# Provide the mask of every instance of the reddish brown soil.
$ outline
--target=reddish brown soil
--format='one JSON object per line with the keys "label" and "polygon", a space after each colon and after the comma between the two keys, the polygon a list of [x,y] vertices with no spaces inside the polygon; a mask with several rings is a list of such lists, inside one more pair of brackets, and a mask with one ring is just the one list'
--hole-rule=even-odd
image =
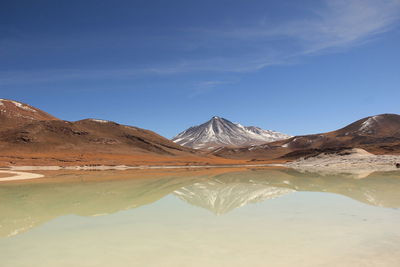
{"label": "reddish brown soil", "polygon": [[0,178],[2,178],[12,176],[12,174],[2,173],[0,173]]}
{"label": "reddish brown soil", "polygon": [[[0,152],[0,166],[73,166],[96,165],[108,165],[112,166],[119,165],[137,166],[142,165],[164,165],[168,166],[183,165],[218,165],[241,164],[249,164],[250,162],[243,160],[234,160],[217,157],[196,155],[186,156],[168,156],[149,154],[135,154],[130,155],[122,154],[80,153],[26,153],[9,152],[7,153]],[[263,162],[252,163],[255,164],[262,164]]]}

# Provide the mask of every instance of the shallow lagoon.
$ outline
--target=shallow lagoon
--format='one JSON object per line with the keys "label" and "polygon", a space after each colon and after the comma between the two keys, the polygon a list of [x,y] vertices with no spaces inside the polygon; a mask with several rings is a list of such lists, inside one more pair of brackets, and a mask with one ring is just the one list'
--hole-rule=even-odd
{"label": "shallow lagoon", "polygon": [[46,179],[0,184],[0,266],[215,266],[400,266],[400,172],[362,174],[364,175],[303,173],[286,169],[210,169],[202,170],[67,172],[48,172]]}

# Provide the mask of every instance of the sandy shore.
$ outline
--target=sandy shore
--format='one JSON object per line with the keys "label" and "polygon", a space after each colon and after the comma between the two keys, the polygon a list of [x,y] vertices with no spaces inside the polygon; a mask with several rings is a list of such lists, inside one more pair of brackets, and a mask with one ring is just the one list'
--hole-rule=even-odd
{"label": "sandy shore", "polygon": [[[389,171],[400,170],[396,167],[396,163],[400,163],[400,155],[374,155],[362,149],[357,149],[346,150],[336,153],[329,154],[325,153],[315,156],[306,158],[302,158],[298,160],[284,164],[245,164],[205,165],[178,165],[174,166],[150,165],[135,166],[119,165],[115,166],[101,165],[67,166],[13,166],[0,169],[0,173],[3,177],[0,181],[9,181],[35,179],[44,177],[45,175],[26,172],[24,171],[47,171],[70,170],[82,171],[99,170],[136,170],[191,169],[228,168],[245,168],[268,167],[281,167],[290,168],[302,171],[331,174],[346,173],[355,174],[359,179],[371,173],[377,171]],[[5,177],[5,173],[10,175]]]}
{"label": "sandy shore", "polygon": [[112,166],[103,165],[95,166],[18,166],[6,167],[0,168],[0,182],[5,181],[30,180],[29,179],[43,178],[45,175],[33,173],[25,172],[26,171],[61,171],[65,170],[84,171],[90,171],[95,170],[99,171],[116,170],[124,171],[127,170],[167,170],[182,169],[180,170],[189,169],[217,169],[232,168],[271,167],[282,166],[278,164],[250,164],[248,165],[208,165],[180,166],[182,165],[174,166],[124,166],[126,165]]}
{"label": "sandy shore", "polygon": [[155,165],[131,166],[122,165],[112,166],[102,165],[90,166],[16,166],[6,167],[2,170],[22,171],[43,170],[132,170],[136,169],[140,170],[147,169],[188,169],[211,168],[232,168],[255,167],[260,167],[283,166],[280,164],[239,164],[235,165],[190,165],[192,166],[184,165],[169,166]]}
{"label": "sandy shore", "polygon": [[0,170],[0,174],[4,174],[7,176],[5,177],[0,178],[0,182],[7,181],[25,180],[41,178],[45,176],[41,174],[14,171],[4,170]]}

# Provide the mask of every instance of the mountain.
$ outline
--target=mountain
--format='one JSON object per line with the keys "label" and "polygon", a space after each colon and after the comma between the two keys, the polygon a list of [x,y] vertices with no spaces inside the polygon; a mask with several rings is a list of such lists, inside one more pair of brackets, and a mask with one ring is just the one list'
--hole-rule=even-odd
{"label": "mountain", "polygon": [[45,151],[51,148],[53,151],[64,150],[68,151],[72,150],[77,151],[97,151],[126,153],[133,152],[153,152],[159,154],[173,155],[179,151],[188,152],[191,150],[179,146],[165,138],[162,137],[153,132],[135,127],[122,125],[114,122],[91,119],[80,120],[82,121],[71,122],[59,120],[41,121],[33,121],[13,129],[1,132],[0,143],[2,140],[4,148],[18,147],[22,148],[34,148],[36,152]]}
{"label": "mountain", "polygon": [[1,129],[10,128],[16,127],[24,124],[36,121],[45,121],[60,120],[53,116],[41,110],[27,104],[11,100],[0,99],[0,121]]}
{"label": "mountain", "polygon": [[[117,165],[121,164],[132,165],[152,165],[233,164],[269,160],[291,160],[306,156],[352,148],[361,148],[373,154],[400,154],[400,114],[383,114],[364,118],[336,131],[318,134],[290,137],[284,134],[253,127],[246,127],[218,117],[213,117],[210,121],[182,132],[171,141],[151,131],[131,126],[123,125],[110,121],[94,119],[86,119],[73,122],[61,120],[37,108],[17,101],[0,99],[0,166],[21,165],[81,165],[94,164]],[[205,153],[192,148],[214,150],[210,153]]]}
{"label": "mountain", "polygon": [[273,141],[289,138],[291,136],[270,130],[264,130],[260,128],[252,126],[247,127],[233,123],[226,119],[215,116],[210,120],[200,125],[192,127],[179,134],[172,139],[175,143],[188,147],[196,149],[214,149],[220,147],[236,147],[261,144]]}
{"label": "mountain", "polygon": [[285,159],[295,159],[304,156],[314,155],[322,152],[352,148],[362,148],[374,154],[400,154],[400,115],[394,114],[383,114],[364,118],[353,123],[338,130],[326,133],[298,136],[287,139],[256,146],[241,148],[225,148],[217,151],[213,154],[228,158],[261,160],[274,159],[280,158]]}
{"label": "mountain", "polygon": [[221,162],[221,159],[213,156],[205,156],[189,148],[183,147],[151,131],[136,127],[123,125],[110,121],[94,119],[88,119],[72,122],[58,119],[41,110],[26,104],[10,100],[1,99],[0,104],[0,165],[68,165],[101,164],[113,165],[124,164],[147,164],[151,163],[172,164],[181,162],[206,164],[212,161]]}

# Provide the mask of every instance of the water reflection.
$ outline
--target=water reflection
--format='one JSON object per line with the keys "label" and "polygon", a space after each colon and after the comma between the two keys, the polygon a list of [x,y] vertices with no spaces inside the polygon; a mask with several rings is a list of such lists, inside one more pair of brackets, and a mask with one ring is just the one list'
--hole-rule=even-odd
{"label": "water reflection", "polygon": [[244,181],[227,182],[217,178],[208,181],[198,182],[188,186],[186,186],[174,191],[175,195],[192,205],[201,207],[209,210],[217,215],[221,215],[240,207],[253,203],[261,202],[269,199],[273,199],[289,193],[294,192],[294,190],[281,187],[271,186],[250,180]]}
{"label": "water reflection", "polygon": [[314,173],[303,173],[288,169],[276,170],[258,170],[241,171],[223,170],[204,172],[180,172],[156,173],[112,172],[67,174],[50,182],[38,183],[0,184],[0,237],[12,236],[30,229],[45,222],[64,215],[73,214],[85,216],[95,216],[113,213],[121,210],[132,209],[155,202],[168,195],[172,194],[190,204],[209,210],[217,215],[221,215],[248,204],[264,201],[299,191],[328,192],[343,195],[370,205],[388,208],[400,208],[400,172],[378,173],[373,173],[361,179],[356,179],[350,176],[333,174],[325,175]]}

